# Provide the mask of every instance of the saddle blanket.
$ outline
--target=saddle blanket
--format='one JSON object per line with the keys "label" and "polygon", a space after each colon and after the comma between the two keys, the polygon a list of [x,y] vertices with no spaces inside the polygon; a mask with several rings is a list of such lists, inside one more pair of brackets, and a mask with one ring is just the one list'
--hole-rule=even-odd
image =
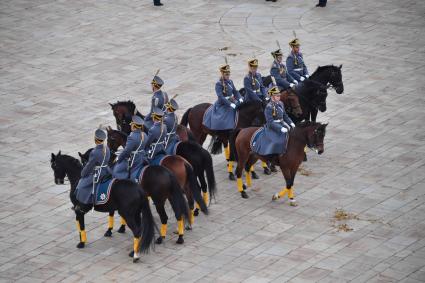
{"label": "saddle blanket", "polygon": [[105,180],[98,184],[96,189],[95,196],[95,205],[102,205],[107,203],[110,197],[111,189],[112,186],[115,180],[110,178],[106,180]]}
{"label": "saddle blanket", "polygon": [[148,165],[144,166],[139,170],[139,171],[136,176],[137,176],[136,180],[135,181],[140,184],[141,184],[142,178],[143,180],[143,175],[146,168],[150,166]]}
{"label": "saddle blanket", "polygon": [[162,162],[164,158],[165,158],[170,155],[168,155],[160,153],[161,154],[157,154],[154,158],[149,160],[149,165],[161,165]]}
{"label": "saddle blanket", "polygon": [[253,135],[252,135],[250,143],[251,148],[253,151],[256,147],[257,142],[259,137],[264,131],[265,130],[264,127],[259,128]]}

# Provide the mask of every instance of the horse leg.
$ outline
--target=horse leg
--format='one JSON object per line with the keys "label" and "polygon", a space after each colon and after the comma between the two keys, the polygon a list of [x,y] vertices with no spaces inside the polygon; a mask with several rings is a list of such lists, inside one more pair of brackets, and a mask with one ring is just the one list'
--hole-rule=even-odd
{"label": "horse leg", "polygon": [[159,203],[155,202],[156,209],[160,217],[161,223],[160,236],[157,238],[156,243],[157,244],[161,244],[165,238],[167,230],[167,225],[168,217],[165,210],[164,206],[164,202]]}
{"label": "horse leg", "polygon": [[128,255],[133,258],[133,263],[137,262],[140,258],[140,254],[139,252],[140,248],[141,234],[141,219],[140,214],[136,213],[133,215],[127,215],[125,216],[126,222],[128,226],[133,233],[133,251]]}
{"label": "horse leg", "polygon": [[246,192],[246,187],[243,183],[242,176],[242,171],[246,162],[248,158],[238,153],[238,161],[236,170],[237,184],[237,188],[240,193],[242,198],[249,198],[248,194]]}
{"label": "horse leg", "polygon": [[295,200],[294,191],[294,190],[293,186],[296,172],[296,169],[293,173],[292,171],[291,177],[289,182],[287,182],[288,193],[289,203],[290,201],[290,206],[297,206],[297,204]]}
{"label": "horse leg", "polygon": [[120,233],[125,233],[125,227],[127,224],[124,218],[122,217],[120,217],[120,223],[121,225],[117,232]]}
{"label": "horse leg", "polygon": [[280,166],[281,170],[286,182],[286,187],[281,190],[280,192],[276,193],[273,195],[272,200],[276,200],[283,197],[288,193],[288,197],[289,195],[289,189],[291,188],[292,184],[291,182],[292,178],[291,173],[289,169],[285,168],[281,165]]}
{"label": "horse leg", "polygon": [[[203,200],[208,207],[209,204],[209,195],[207,189],[208,187],[205,178],[204,174],[204,170],[203,170],[197,175],[198,181],[199,179],[199,184],[202,191]],[[196,202],[195,204],[195,210],[193,211],[193,215],[198,217],[200,208],[199,206]]]}
{"label": "horse leg", "polygon": [[224,147],[224,153],[227,163],[227,169],[229,177],[230,180],[234,181],[235,179],[235,177],[233,171],[233,161],[230,160],[230,145],[231,144],[227,143],[227,146]]}
{"label": "horse leg", "polygon": [[311,119],[312,122],[316,122],[317,114],[318,114],[318,110],[317,108],[312,110],[311,111],[310,113]]}
{"label": "horse leg", "polygon": [[79,233],[80,242],[78,243],[76,247],[80,249],[85,247],[85,245],[87,241],[87,237],[85,229],[84,216],[85,215],[81,212],[76,212],[76,223],[77,229]]}
{"label": "horse leg", "polygon": [[106,237],[110,237],[112,236],[112,232],[114,224],[114,211],[110,211],[108,217],[108,228],[104,235]]}
{"label": "horse leg", "polygon": [[[191,227],[194,222],[194,209],[195,203],[192,195],[189,193],[190,194],[186,194],[187,199],[190,211],[189,216],[189,222],[187,226],[184,228],[187,230],[192,230],[192,227]],[[190,190],[190,188],[186,188],[186,190]]]}
{"label": "horse leg", "polygon": [[261,165],[263,169],[265,175],[271,175],[271,171],[269,167],[268,168],[268,164],[264,161],[263,160]]}

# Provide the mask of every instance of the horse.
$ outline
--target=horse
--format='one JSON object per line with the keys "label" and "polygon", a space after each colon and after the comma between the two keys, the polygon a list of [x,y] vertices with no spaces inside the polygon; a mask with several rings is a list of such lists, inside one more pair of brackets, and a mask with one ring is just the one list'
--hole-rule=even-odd
{"label": "horse", "polygon": [[299,123],[295,128],[289,132],[288,137],[286,153],[278,155],[279,154],[264,156],[258,155],[251,150],[251,140],[259,128],[253,127],[242,129],[238,129],[236,133],[233,137],[230,142],[232,149],[236,154],[238,161],[236,171],[238,190],[243,198],[248,198],[246,191],[246,186],[242,180],[242,171],[245,167],[247,186],[251,186],[250,170],[252,165],[259,159],[266,162],[270,162],[279,166],[286,182],[286,188],[274,196],[273,200],[282,197],[287,193],[290,200],[290,205],[296,205],[293,189],[294,179],[299,166],[302,162],[304,157],[304,150],[305,146],[316,150],[319,155],[324,152],[324,140],[327,124],[324,124],[308,121]]}
{"label": "horse", "polygon": [[[298,122],[303,120],[316,122],[318,111],[325,112],[326,110],[326,103],[327,91],[324,89],[334,88],[338,95],[344,93],[344,86],[342,80],[342,71],[341,73],[342,66],[326,65],[328,66],[319,66],[316,70],[310,77],[300,84],[305,86],[296,87],[297,94],[300,99],[303,115],[300,117],[295,117],[288,112],[289,115],[294,122]],[[271,75],[263,78],[264,85],[268,85],[272,82]]]}
{"label": "horse", "polygon": [[[118,101],[114,104],[109,103],[113,112],[116,121],[117,129],[128,135],[131,131],[131,127],[130,124],[132,120],[132,116],[135,115],[140,116],[143,120],[146,117],[140,113],[137,109],[133,101],[129,100],[127,101]],[[190,130],[185,127],[179,124],[176,129],[176,134],[178,135],[180,140],[185,141],[190,140],[194,140],[193,135]],[[146,134],[149,129],[145,128],[144,130]]]}
{"label": "horse", "polygon": [[[154,181],[145,178],[145,174],[150,171],[144,170],[139,182],[141,183],[143,188],[147,187],[146,191],[149,197],[151,197],[158,213],[162,224],[159,236],[156,241],[157,244],[161,244],[166,235],[168,217],[165,210],[165,201],[168,199],[175,213],[178,225],[181,225],[183,219],[182,216],[186,219],[190,219],[187,202],[184,199],[182,190],[173,173],[173,180],[179,187],[171,187],[167,190],[165,186],[160,190],[155,190],[151,189],[149,183]],[[108,229],[105,234],[105,237],[110,237],[112,234],[114,214],[113,210],[109,212],[108,223]],[[84,154],[80,154],[81,162],[83,166],[88,162],[88,158],[93,148],[89,148]],[[184,241],[183,237],[184,235],[183,231],[179,231],[179,236],[176,244],[182,244]],[[121,225],[118,231],[120,233],[124,233],[126,222],[121,219]],[[170,172],[166,167],[159,166],[165,169]],[[153,166],[148,166],[145,168],[149,168]]]}
{"label": "horse", "polygon": [[[213,172],[212,163],[212,158],[210,164],[208,160],[202,159],[202,161],[206,163],[203,165],[198,164],[194,166],[183,157],[179,155],[166,155],[161,161],[161,165],[165,167],[175,174],[176,177],[187,198],[191,212],[187,228],[188,230],[193,223],[195,214],[195,200],[197,205],[204,214],[208,214],[208,209],[205,202],[202,197],[200,189],[198,185],[196,171],[207,166],[207,178],[210,184],[208,188],[213,197],[215,193],[215,176],[210,174]],[[111,127],[107,127],[107,132],[108,138],[107,140],[108,146],[112,152],[116,152],[119,146],[124,147],[128,138],[119,131],[111,129]],[[186,153],[185,156],[191,159],[196,157],[192,157],[189,155],[194,154],[200,155],[205,158],[204,154],[200,153],[199,148],[194,148],[198,151],[194,151],[193,145],[192,150]]]}
{"label": "horse", "polygon": [[[155,225],[147,196],[146,191],[137,184],[129,180],[112,180],[111,190],[109,199],[105,204],[95,205],[90,205],[95,210],[101,212],[108,212],[118,210],[119,214],[125,219],[129,227],[133,233],[133,262],[139,261],[140,256],[139,251],[144,253],[148,252],[152,244],[154,236]],[[70,182],[71,187],[70,194],[70,199],[74,207],[79,203],[75,195],[75,190],[79,181],[82,168],[81,162],[73,157],[68,155],[62,155],[60,151],[56,156],[53,152],[51,155],[50,165],[54,173],[54,182],[58,185],[63,185],[66,175]],[[168,171],[164,171],[160,166],[150,168],[147,179],[155,179],[155,182],[149,182],[146,187],[150,189],[162,189],[162,186],[168,187],[176,185],[174,177]],[[79,232],[80,240],[76,248],[84,248],[87,240],[84,219],[85,212],[75,209],[77,228]],[[159,180],[164,182],[161,184],[157,181]],[[91,207],[88,205],[88,212]]]}

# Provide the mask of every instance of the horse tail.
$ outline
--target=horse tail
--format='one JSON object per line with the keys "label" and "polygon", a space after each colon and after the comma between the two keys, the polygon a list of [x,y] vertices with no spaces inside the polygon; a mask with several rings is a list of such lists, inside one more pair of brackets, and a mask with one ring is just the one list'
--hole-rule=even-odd
{"label": "horse tail", "polygon": [[196,176],[191,165],[187,162],[185,162],[185,166],[189,183],[190,189],[192,193],[194,200],[196,201],[200,208],[203,213],[207,215],[208,213],[208,209],[202,197],[200,188],[199,187],[197,181]]}
{"label": "horse tail", "polygon": [[189,216],[189,208],[186,199],[184,198],[182,188],[181,188],[177,179],[171,171],[169,171],[169,175],[171,183],[170,186],[171,198],[169,198],[170,203],[177,219],[179,219],[181,215],[187,223],[188,222]]}
{"label": "horse tail", "polygon": [[149,249],[153,242],[155,229],[158,229],[155,224],[148,200],[147,195],[143,190],[139,188],[140,198],[141,199],[140,206],[140,211],[142,215],[142,226],[141,224],[142,231],[141,235],[142,239],[141,240],[141,244],[140,248],[141,252],[146,253],[150,250]]}
{"label": "horse tail", "polygon": [[188,108],[190,109],[187,109],[185,113],[183,115],[180,122],[180,125],[182,125],[186,127],[187,127],[189,118],[189,115],[192,108]]}
{"label": "horse tail", "polygon": [[206,150],[202,148],[202,157],[204,165],[204,167],[207,179],[208,186],[208,190],[211,197],[210,200],[213,198],[215,199],[216,187],[216,183],[215,176],[213,168],[213,161],[211,155]]}
{"label": "horse tail", "polygon": [[236,140],[237,136],[239,133],[241,129],[235,129],[231,134],[229,139],[230,149],[230,160],[233,161],[237,161],[238,159],[236,147]]}
{"label": "horse tail", "polygon": [[208,147],[208,149],[210,152],[210,153],[215,155],[217,154],[221,154],[222,152],[222,143],[218,137],[219,136],[212,136],[210,143]]}

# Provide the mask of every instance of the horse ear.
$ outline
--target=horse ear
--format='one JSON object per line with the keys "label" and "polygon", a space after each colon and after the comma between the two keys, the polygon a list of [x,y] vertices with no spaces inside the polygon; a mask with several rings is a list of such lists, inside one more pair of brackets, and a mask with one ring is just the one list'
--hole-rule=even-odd
{"label": "horse ear", "polygon": [[56,156],[53,154],[55,153],[51,153],[51,161],[55,161]]}
{"label": "horse ear", "polygon": [[82,159],[83,155],[81,152],[78,152],[78,154]]}
{"label": "horse ear", "polygon": [[342,63],[339,67],[339,69],[342,69]]}
{"label": "horse ear", "polygon": [[112,110],[114,107],[114,105],[110,103],[108,103],[111,107]]}
{"label": "horse ear", "polygon": [[108,132],[112,131],[112,130],[111,126],[108,126],[107,129]]}
{"label": "horse ear", "polygon": [[57,155],[58,156],[62,155],[61,154],[61,150],[60,149]]}
{"label": "horse ear", "polygon": [[327,123],[322,125],[324,126],[322,127],[326,128],[327,127],[329,123]]}

